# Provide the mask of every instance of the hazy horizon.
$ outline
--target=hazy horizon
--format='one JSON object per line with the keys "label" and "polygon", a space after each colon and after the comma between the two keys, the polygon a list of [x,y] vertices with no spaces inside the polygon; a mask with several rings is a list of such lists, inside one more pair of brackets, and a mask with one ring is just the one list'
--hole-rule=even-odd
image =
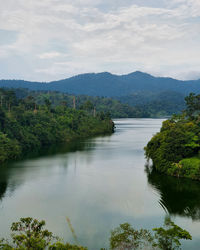
{"label": "hazy horizon", "polygon": [[14,80],[18,81],[23,80],[21,81],[38,82],[42,82],[47,83],[51,82],[58,81],[74,77],[81,75],[93,74],[97,74],[108,73],[112,75],[120,76],[132,74],[137,72],[141,72],[141,73],[150,75],[154,77],[169,78],[176,79],[174,80],[187,81],[200,80],[200,77],[195,79],[180,79],[173,77],[168,76],[154,75],[150,73],[141,71],[136,71],[130,72],[126,74],[119,74],[106,71],[102,72],[87,72],[78,74],[63,78],[49,80],[49,81],[36,80],[20,79],[21,78],[17,79],[18,78],[14,79],[9,78],[5,79],[5,78],[0,79],[0,81],[3,80]]}

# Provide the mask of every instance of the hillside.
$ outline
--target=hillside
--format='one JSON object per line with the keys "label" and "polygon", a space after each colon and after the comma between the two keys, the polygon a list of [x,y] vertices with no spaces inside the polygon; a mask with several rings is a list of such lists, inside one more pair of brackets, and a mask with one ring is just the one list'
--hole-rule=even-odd
{"label": "hillside", "polygon": [[[75,98],[75,105],[77,110],[83,110],[91,112],[96,112],[108,114],[113,118],[117,118],[138,117],[138,118],[156,116],[156,113],[152,113],[150,110],[145,107],[141,106],[133,106],[126,104],[122,103],[118,100],[111,98],[100,97],[81,95],[77,95]],[[55,91],[33,91],[26,89],[12,89],[15,93],[18,99],[23,99],[27,101],[33,98],[35,102],[40,105],[44,105],[47,99],[49,100],[52,106],[55,107],[60,105],[64,105],[72,109],[74,105],[74,95],[72,95]],[[162,111],[165,111],[162,106]],[[166,115],[170,115],[167,112]],[[0,93],[0,97],[3,98],[1,95]]]}
{"label": "hillside", "polygon": [[81,94],[93,96],[105,96],[109,97],[124,96],[139,92],[146,93],[158,93],[166,91],[172,91],[183,94],[184,96],[192,92],[196,93],[200,92],[200,80],[182,81],[170,78],[160,77],[155,77],[151,75],[141,72],[137,71],[131,74],[123,75],[114,75],[107,72],[99,73],[96,74],[94,73],[78,75],[67,79],[46,83],[42,82],[32,82],[20,80],[0,80],[0,87],[27,88],[34,90],[46,90],[59,91],[67,93],[77,94]]}
{"label": "hillside", "polygon": [[[74,95],[60,92],[56,91],[43,91],[45,90],[36,91],[25,89],[20,88],[16,89],[12,88],[12,91],[14,91],[18,99],[34,99],[36,103],[43,106],[48,99],[53,107],[65,104],[68,107],[73,108],[74,104],[74,96],[76,109],[89,110],[92,112],[96,111],[97,112],[109,113],[112,118],[123,118],[132,117],[136,118],[163,117],[170,116],[175,113],[177,114],[181,112],[185,107],[184,95],[174,92],[168,91],[155,94],[148,94],[136,93],[128,96],[115,98],[81,95]],[[4,99],[4,97],[0,95],[1,98]]]}

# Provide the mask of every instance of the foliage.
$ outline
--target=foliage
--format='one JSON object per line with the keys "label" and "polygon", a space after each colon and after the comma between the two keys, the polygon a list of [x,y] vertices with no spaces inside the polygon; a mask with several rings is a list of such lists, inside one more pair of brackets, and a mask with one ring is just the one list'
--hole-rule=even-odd
{"label": "foliage", "polygon": [[[14,80],[0,80],[0,87],[19,88],[26,88],[37,91],[49,91],[53,92],[58,91],[62,93],[68,93],[70,94],[90,96],[95,100],[97,96],[113,98],[119,100],[118,104],[122,110],[114,109],[112,105],[108,107],[110,110],[112,117],[127,117],[127,115],[131,110],[132,115],[128,117],[150,117],[169,116],[175,113],[179,113],[184,108],[184,97],[191,92],[198,93],[200,89],[199,86],[199,81],[180,81],[170,78],[154,77],[148,74],[140,72],[136,72],[126,75],[118,76],[105,72],[97,74],[83,74],[71,78],[49,83],[33,82]],[[125,108],[122,103],[128,104],[129,112],[127,113]],[[130,106],[134,107],[133,111]],[[113,103],[114,107],[115,103]]]}
{"label": "foliage", "polygon": [[190,93],[190,95],[185,98],[185,99],[187,106],[186,112],[188,116],[192,117],[197,116],[200,114],[200,95],[195,95],[194,93]]}
{"label": "foliage", "polygon": [[19,99],[20,98],[26,99],[30,96],[32,96],[37,104],[41,105],[45,104],[46,100],[50,100],[52,107],[55,107],[61,105],[67,107],[73,108],[74,104],[73,102],[75,97],[76,108],[85,111],[90,114],[94,114],[94,108],[97,112],[110,113],[111,118],[142,117],[150,117],[151,114],[147,111],[146,112],[146,107],[135,105],[132,106],[125,103],[123,103],[116,99],[103,97],[94,96],[80,95],[76,96],[68,94],[55,91],[31,91],[27,89],[13,89]]}
{"label": "foliage", "polygon": [[153,229],[154,232],[155,230],[155,234],[154,236],[156,240],[157,241],[155,245],[161,249],[167,250],[180,249],[179,247],[181,246],[180,240],[183,239],[188,240],[192,240],[192,239],[191,235],[187,231],[183,229],[178,226],[173,222],[171,221],[172,220],[168,217],[165,218],[164,227],[156,228]]}
{"label": "foliage", "polygon": [[15,159],[23,153],[37,148],[38,149],[43,146],[61,142],[66,142],[79,137],[86,137],[103,134],[112,133],[114,128],[113,122],[111,120],[109,115],[102,112],[94,115],[82,110],[77,110],[61,105],[53,107],[51,101],[45,97],[43,104],[37,104],[34,97],[28,96],[23,99],[17,99],[12,91],[7,91],[3,89],[0,89],[0,98],[2,97],[0,104],[0,163],[1,163],[9,159]]}
{"label": "foliage", "polygon": [[49,250],[87,250],[87,248],[82,246],[74,245],[72,245],[68,243],[65,244],[61,242],[57,242],[53,244],[49,247]]}
{"label": "foliage", "polygon": [[149,230],[144,229],[136,230],[129,224],[127,223],[122,224],[111,232],[110,243],[110,249],[115,250],[121,250],[144,249],[158,249],[169,250],[180,249],[181,243],[179,241],[183,239],[188,240],[192,240],[191,234],[185,230],[176,225],[169,217],[165,218],[164,226],[159,228],[155,228],[152,230],[156,233],[152,234]]}
{"label": "foliage", "polygon": [[130,106],[135,106],[140,108],[146,112],[151,117],[163,117],[170,116],[176,113],[176,114],[181,113],[181,112],[185,107],[184,99],[184,95],[180,93],[172,91],[163,91],[158,93],[154,91],[139,91],[126,96],[118,97],[117,99],[124,103],[128,104]]}
{"label": "foliage", "polygon": [[187,107],[185,113],[183,111],[182,115],[174,115],[171,119],[164,121],[160,132],[153,136],[145,148],[145,151],[147,158],[151,158],[156,169],[161,172],[167,173],[167,174],[179,177],[187,177],[200,180],[200,170],[198,153],[200,149],[200,117],[199,113],[200,109],[199,100],[199,96],[195,96],[192,94],[188,97],[186,97]]}
{"label": "foliage", "polygon": [[58,250],[87,250],[87,248],[67,243],[66,244],[61,242],[58,237],[55,237],[52,232],[50,232],[46,229],[44,229],[45,223],[45,221],[38,221],[38,220],[29,217],[25,218],[21,218],[19,222],[12,223],[11,230],[13,232],[15,232],[11,234],[12,240],[12,244],[9,244],[7,241],[3,240],[0,241],[0,249],[5,250],[10,250],[14,249],[19,250],[23,250],[27,249],[34,250],[34,249],[41,250],[45,249]]}
{"label": "foliage", "polygon": [[175,163],[170,166],[169,171],[168,169],[169,174],[173,175],[177,175],[186,177],[194,179],[200,180],[200,159],[197,155],[196,157],[186,158],[182,159],[180,162],[175,164]]}
{"label": "foliage", "polygon": [[148,246],[152,246],[153,240],[153,239],[150,232],[147,230],[143,229],[137,230],[133,229],[131,225],[127,223],[123,223],[125,224],[122,224],[111,232],[110,243],[110,249],[122,250],[129,249],[146,249]]}
{"label": "foliage", "polygon": [[1,132],[0,133],[0,162],[3,162],[8,159],[14,159],[21,153],[21,149],[18,142],[15,139],[11,140],[11,139],[7,137],[7,135]]}
{"label": "foliage", "polygon": [[[127,223],[122,224],[118,227],[111,231],[110,242],[110,249],[120,250],[143,249],[162,249],[167,250],[180,249],[180,239],[190,240],[192,239],[191,235],[185,230],[173,223],[169,217],[167,217],[164,223],[164,227],[156,228],[152,230],[156,233],[152,234],[149,230],[144,229],[136,230],[129,224]],[[23,250],[28,249],[32,250],[36,249],[40,250],[44,249],[55,250],[87,250],[87,248],[82,246],[76,245],[72,245],[69,243],[63,243],[59,238],[54,236],[52,232],[50,232],[46,229],[44,229],[45,221],[39,221],[32,218],[29,217],[25,218],[21,218],[19,222],[12,223],[11,230],[13,233],[11,234],[12,242],[10,243],[4,239],[0,240],[0,249],[5,250]]]}
{"label": "foliage", "polygon": [[84,110],[92,114],[95,107],[97,112],[109,112],[112,118],[117,118],[136,117],[140,118],[157,117],[163,117],[170,116],[175,113],[180,113],[185,107],[184,98],[183,94],[172,91],[167,91],[156,93],[149,91],[138,91],[131,94],[127,96],[113,97],[103,97],[95,96],[79,95],[75,96],[73,95],[56,91],[33,91],[26,89],[12,89],[16,94],[18,98],[26,99],[26,102],[30,101],[29,106],[34,105],[31,99],[34,99],[37,104],[41,105],[46,104],[48,99],[53,107],[60,105],[73,108],[73,102],[74,96],[76,103],[76,108]]}
{"label": "foliage", "polygon": [[44,230],[43,227],[46,223],[43,221],[37,221],[35,218],[33,221],[33,219],[29,217],[27,218],[21,218],[20,221],[12,224],[11,229],[14,232],[19,232],[19,234],[15,233],[12,234],[12,238],[15,245],[16,243],[16,248],[33,249],[43,249],[49,245],[50,243],[54,238],[52,233],[47,230]]}

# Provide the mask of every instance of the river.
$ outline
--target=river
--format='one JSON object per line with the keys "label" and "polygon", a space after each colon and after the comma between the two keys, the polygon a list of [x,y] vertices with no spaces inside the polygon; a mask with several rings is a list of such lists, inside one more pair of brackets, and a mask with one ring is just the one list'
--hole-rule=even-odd
{"label": "river", "polygon": [[[73,243],[77,242],[82,245],[87,246],[92,250],[108,247],[110,231],[121,223],[128,222],[135,228],[150,228],[162,226],[165,216],[169,213],[175,223],[189,231],[193,237],[193,241],[184,242],[183,249],[200,249],[200,183],[194,181],[179,179],[145,171],[145,165],[146,161],[143,148],[154,134],[160,129],[163,119],[120,119],[115,121],[116,131],[113,135],[74,142],[69,145],[55,146],[50,147],[39,154],[32,155],[23,160],[11,163],[0,167],[0,237],[8,237],[10,224],[22,217],[32,217],[46,220],[48,229],[65,240]],[[66,218],[68,217],[76,235],[71,232]]]}

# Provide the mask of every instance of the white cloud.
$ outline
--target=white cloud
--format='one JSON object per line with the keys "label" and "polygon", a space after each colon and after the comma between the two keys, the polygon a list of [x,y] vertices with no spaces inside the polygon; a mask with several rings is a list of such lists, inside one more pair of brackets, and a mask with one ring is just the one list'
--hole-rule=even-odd
{"label": "white cloud", "polygon": [[51,52],[49,52],[38,55],[39,58],[42,59],[51,59],[60,57],[64,57],[68,55],[61,53],[54,51],[56,52],[53,51]]}
{"label": "white cloud", "polygon": [[[17,37],[12,43],[0,45],[0,66],[4,64],[4,59],[11,60],[15,57],[24,59],[18,63],[29,62],[29,79],[46,80],[57,79],[84,72],[103,71],[109,71],[117,73],[125,73],[139,69],[145,71],[180,77],[184,71],[196,72],[200,65],[199,59],[200,53],[200,23],[198,18],[200,14],[200,0],[170,0],[154,1],[150,0],[132,1],[126,0],[122,1],[100,0],[96,1],[92,0],[36,0],[32,1],[22,0],[8,0],[1,3],[0,16],[0,29],[17,32]],[[14,69],[10,68],[0,74],[0,78],[12,78]],[[13,76],[20,78],[27,77],[22,68]],[[155,3],[161,4],[155,7]]]}

